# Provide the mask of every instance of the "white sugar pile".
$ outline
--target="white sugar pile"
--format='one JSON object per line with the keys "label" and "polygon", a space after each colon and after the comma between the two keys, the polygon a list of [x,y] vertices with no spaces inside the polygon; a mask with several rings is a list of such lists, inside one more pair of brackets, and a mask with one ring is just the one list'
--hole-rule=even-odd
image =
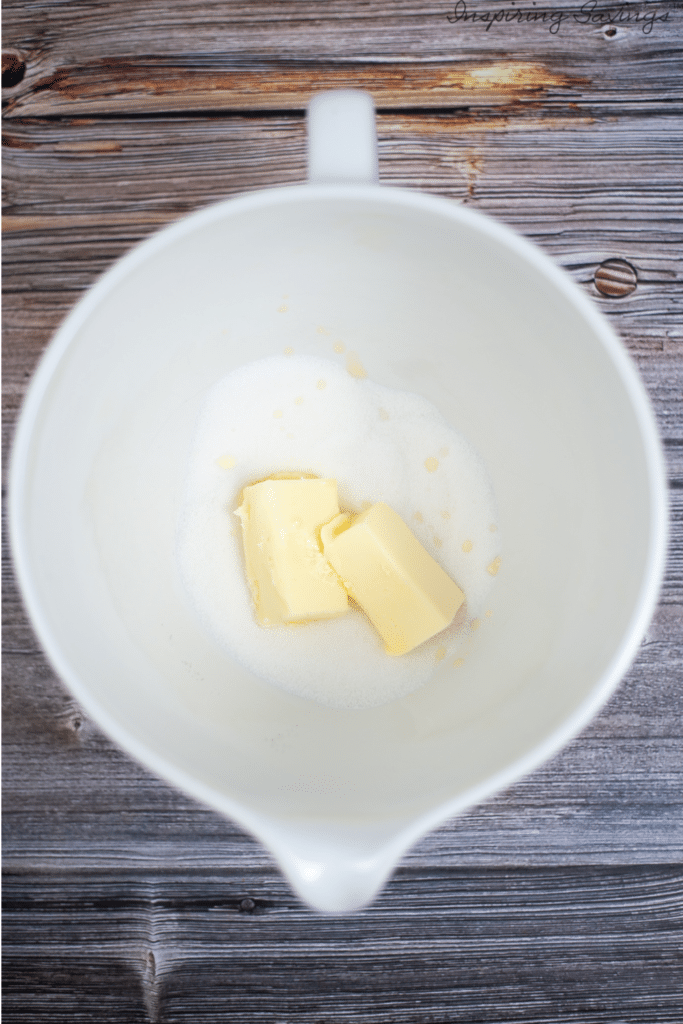
{"label": "white sugar pile", "polygon": [[[377,706],[409,693],[427,682],[441,658],[454,654],[467,623],[480,617],[499,562],[500,540],[491,485],[482,462],[465,438],[450,428],[433,404],[414,394],[392,390],[352,375],[330,361],[309,357],[284,356],[264,359],[241,367],[217,383],[208,393],[201,410],[188,472],[186,499],[178,533],[180,569],[187,591],[204,624],[230,654],[263,679],[290,692],[339,709]],[[339,619],[297,625],[263,628],[256,623],[244,571],[240,522],[234,514],[243,486],[285,470],[337,479],[341,510],[358,513],[379,500],[391,506],[465,593],[466,605],[452,626],[404,657],[390,657],[366,616],[355,608]]]}

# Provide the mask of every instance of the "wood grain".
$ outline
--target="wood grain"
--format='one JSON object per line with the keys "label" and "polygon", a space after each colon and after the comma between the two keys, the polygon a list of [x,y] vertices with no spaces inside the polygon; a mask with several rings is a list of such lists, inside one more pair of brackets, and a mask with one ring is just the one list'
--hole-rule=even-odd
{"label": "wood grain", "polygon": [[[292,900],[282,883],[267,872],[248,869],[213,874],[171,873],[160,876],[103,875],[31,877],[31,898],[25,897],[27,878],[9,876],[6,882],[6,922],[26,935],[8,960],[9,982],[5,983],[5,1009],[15,1021],[99,1019],[107,1006],[107,1020],[276,1022],[350,1020],[381,1024],[484,1019],[505,1024],[516,1021],[583,1024],[619,1019],[625,1005],[629,1023],[680,1024],[680,939],[683,875],[678,868],[471,871],[403,871],[373,907],[353,917],[322,920]],[[29,1008],[25,1000],[26,989],[39,991]]]}
{"label": "wood grain", "polygon": [[[681,120],[666,114],[633,123],[630,119],[550,119],[522,117],[379,116],[380,179],[387,184],[418,188],[464,202],[503,220],[540,244],[574,274],[620,323],[632,316],[644,334],[663,330],[660,343],[683,341],[680,323],[682,266],[680,221],[682,201],[674,182],[683,138]],[[4,241],[8,257],[17,245],[17,260],[7,261],[6,290],[41,290],[47,287],[80,290],[125,249],[163,223],[207,203],[254,188],[302,182],[305,178],[304,121],[298,117],[265,118],[137,119],[117,128],[114,148],[111,120],[43,121],[6,125]],[[592,280],[599,263],[611,257],[627,259],[637,269],[639,288],[619,302],[601,297]],[[47,195],[59,195],[57,210],[44,202]],[[31,268],[20,255],[31,251]]]}
{"label": "wood grain", "polygon": [[544,62],[523,60],[473,63],[386,66],[355,63],[342,66],[283,66],[255,71],[241,66],[232,70],[187,68],[181,61],[100,58],[74,68],[61,68],[32,82],[30,78],[8,105],[8,116],[13,117],[117,113],[165,113],[190,109],[217,110],[303,110],[314,92],[326,89],[361,88],[371,93],[378,109],[397,107],[460,107],[473,104],[512,104],[553,94],[566,100],[575,100],[589,81],[581,76],[560,73]]}
{"label": "wood grain", "polygon": [[[680,79],[668,52],[679,43],[682,11],[676,0],[600,8],[566,0],[550,5],[476,3],[457,12],[454,4],[416,5],[393,2],[378,8],[358,0],[328,5],[251,3],[245,8],[212,0],[183,6],[181,18],[175,5],[156,1],[136,10],[124,1],[90,5],[85,19],[78,4],[51,4],[44,1],[26,9],[11,3],[5,17],[4,42],[27,63],[23,80],[5,92],[6,118],[189,111],[302,110],[315,90],[357,86],[371,92],[379,109],[490,107],[538,104],[621,112],[659,109],[681,96]],[[485,22],[488,7],[507,13],[504,22]]]}

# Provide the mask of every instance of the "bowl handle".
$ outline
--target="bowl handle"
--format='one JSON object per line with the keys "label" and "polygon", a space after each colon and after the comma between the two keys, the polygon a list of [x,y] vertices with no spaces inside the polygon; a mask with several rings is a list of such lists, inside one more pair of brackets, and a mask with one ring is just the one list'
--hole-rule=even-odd
{"label": "bowl handle", "polygon": [[378,184],[378,159],[374,104],[370,93],[358,90],[332,90],[319,93],[312,98],[307,107],[308,181],[313,184]]}

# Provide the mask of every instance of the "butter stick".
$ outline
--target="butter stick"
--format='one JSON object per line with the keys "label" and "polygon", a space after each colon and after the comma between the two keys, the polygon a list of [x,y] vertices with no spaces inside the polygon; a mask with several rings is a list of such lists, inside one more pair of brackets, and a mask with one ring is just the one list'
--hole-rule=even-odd
{"label": "butter stick", "polygon": [[319,539],[319,528],[339,513],[336,481],[313,478],[269,479],[244,488],[241,506],[235,511],[241,520],[246,573],[258,622],[265,626],[335,617],[348,611],[348,599],[345,589],[323,555]]}
{"label": "butter stick", "polygon": [[397,513],[384,503],[378,503],[355,518],[341,513],[320,530],[324,554],[340,577],[350,596],[360,605],[382,637],[388,654],[399,655],[407,653],[448,626],[464,601],[464,593],[429,554]]}

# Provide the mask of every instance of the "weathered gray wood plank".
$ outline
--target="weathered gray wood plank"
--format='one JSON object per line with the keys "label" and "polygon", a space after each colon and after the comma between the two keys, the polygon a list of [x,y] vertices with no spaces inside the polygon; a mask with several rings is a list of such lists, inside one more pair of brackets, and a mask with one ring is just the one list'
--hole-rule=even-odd
{"label": "weathered gray wood plank", "polygon": [[[160,0],[150,0],[142,10],[123,1],[58,4],[37,0],[28,7],[19,0],[7,0],[4,15],[4,45],[22,46],[38,55],[51,52],[88,57],[127,53],[169,55],[196,53],[199,67],[213,62],[216,56],[232,53],[254,60],[307,58],[323,65],[326,58],[385,60],[394,57],[430,60],[503,47],[537,49],[539,40],[561,52],[573,52],[581,46],[603,56],[622,49],[637,53],[652,47],[655,39],[663,52],[680,42],[680,6],[665,0],[654,5],[634,4],[622,12],[617,4],[586,5],[563,0],[553,5],[538,5],[540,12],[530,13],[531,3],[521,4],[523,14],[510,14],[488,28],[482,16],[487,10],[509,10],[512,4],[469,2],[468,9],[478,20],[455,16],[455,3],[424,3],[407,0],[386,0],[380,8],[363,0],[336,0],[321,7],[304,0],[290,0],[285,4],[254,0],[246,6],[234,0],[211,0],[179,6]],[[563,12],[558,32],[551,33],[552,13]],[[609,24],[622,31],[606,35],[600,30]]]}
{"label": "weathered gray wood plank", "polygon": [[515,870],[478,872],[474,870],[401,872],[373,907],[347,918],[321,919],[295,902],[276,875],[247,868],[198,876],[185,871],[153,876],[114,874],[8,876],[5,885],[5,918],[14,938],[4,968],[4,1007],[12,1021],[108,1020],[277,1022],[364,1021],[373,1024],[468,1021],[592,1024],[619,1021],[679,1024],[681,1005],[681,922],[683,907],[683,875],[680,868]]}
{"label": "weathered gray wood plank", "polygon": [[[589,287],[590,293],[630,334],[671,343],[683,343],[683,200],[674,184],[683,152],[683,126],[677,117],[596,121],[588,119],[486,118],[379,115],[380,176],[386,184],[419,188],[463,202],[505,221],[540,244]],[[253,188],[301,182],[305,179],[305,126],[300,116],[262,119],[138,119],[120,127],[105,119],[73,123],[34,122],[7,125],[5,167],[5,290],[82,289],[117,256],[160,225],[196,207]],[[634,293],[618,301],[600,297],[591,280],[601,260],[617,256],[633,263],[640,283]]]}
{"label": "weathered gray wood plank", "polygon": [[[681,10],[676,0],[620,7],[562,0],[554,5],[489,3],[473,0],[468,4],[419,5],[394,2],[376,8],[359,0],[325,5],[213,2],[183,6],[181,16],[174,5],[156,2],[137,10],[122,0],[109,4],[37,4],[28,9],[10,3],[5,17],[5,45],[12,46],[26,63],[25,78],[6,93],[9,116],[77,115],[87,113],[238,109],[302,109],[312,92],[324,88],[359,86],[371,90],[379,107],[458,107],[550,101],[642,110],[680,96],[680,82],[669,50],[680,42]],[[494,12],[503,20],[489,23]]]}

